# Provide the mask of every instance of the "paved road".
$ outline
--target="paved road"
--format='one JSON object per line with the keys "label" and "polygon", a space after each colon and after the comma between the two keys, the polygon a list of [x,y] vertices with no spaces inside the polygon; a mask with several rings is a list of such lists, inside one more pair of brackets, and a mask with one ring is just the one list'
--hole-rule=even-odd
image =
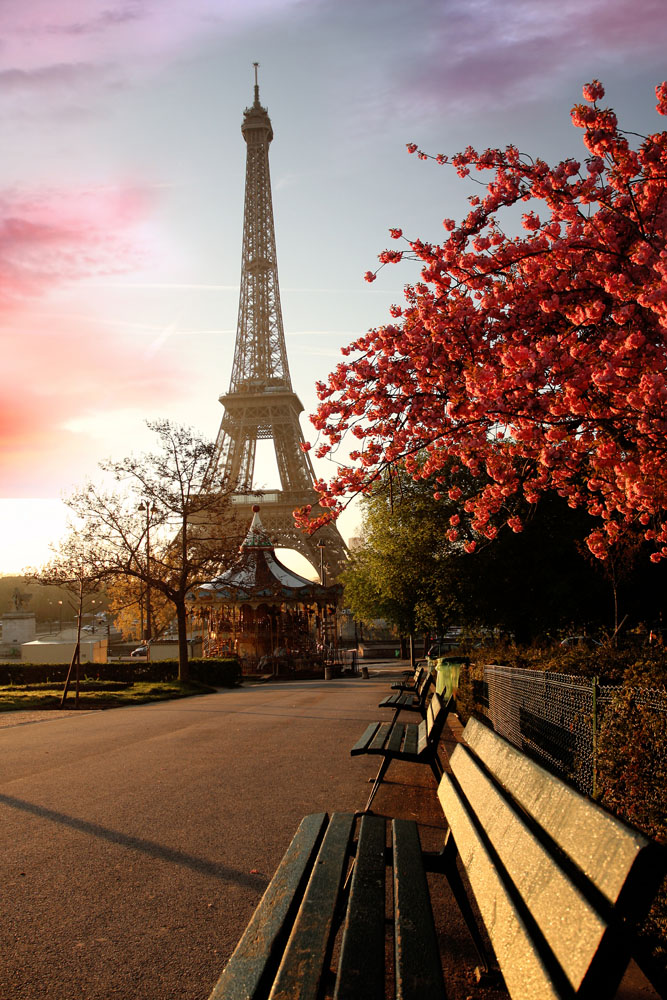
{"label": "paved road", "polygon": [[[388,689],[389,675],[371,670],[371,677],[254,686],[180,701],[98,712],[84,712],[0,729],[0,805],[3,831],[0,876],[4,899],[0,978],[0,1000],[123,998],[127,1000],[200,1000],[207,996],[278,863],[301,817],[311,811],[361,808],[374,767],[368,759],[349,757],[349,750],[369,721],[378,716],[377,702]],[[409,768],[407,794],[398,765],[396,778],[378,793],[377,808],[385,809],[401,793],[393,813],[415,815],[421,791],[434,786],[428,768]],[[434,826],[442,822],[433,807]]]}

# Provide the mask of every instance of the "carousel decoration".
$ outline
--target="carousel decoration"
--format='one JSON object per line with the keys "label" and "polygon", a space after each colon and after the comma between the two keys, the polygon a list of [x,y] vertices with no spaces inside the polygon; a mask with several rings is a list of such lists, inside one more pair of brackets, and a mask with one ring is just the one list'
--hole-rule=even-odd
{"label": "carousel decoration", "polygon": [[328,586],[308,580],[282,564],[275,554],[274,546],[260,520],[258,505],[254,505],[252,522],[234,563],[219,576],[197,588],[189,598],[192,617],[205,634],[204,655],[210,657],[238,655],[245,673],[271,669],[275,674],[312,669],[330,655],[336,643],[336,613],[343,587],[338,584]]}

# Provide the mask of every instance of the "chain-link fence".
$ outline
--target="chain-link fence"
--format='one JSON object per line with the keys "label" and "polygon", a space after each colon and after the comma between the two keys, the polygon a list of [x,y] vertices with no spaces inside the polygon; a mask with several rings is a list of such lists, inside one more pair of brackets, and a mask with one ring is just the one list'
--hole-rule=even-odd
{"label": "chain-link fence", "polygon": [[564,674],[493,665],[484,666],[483,680],[474,694],[477,705],[487,716],[496,731],[516,746],[574,782],[581,791],[593,795],[596,790],[596,759],[597,739],[605,710],[620,694],[631,695],[636,705],[667,714],[667,690],[628,688],[622,685],[601,685],[597,678],[583,678]]}

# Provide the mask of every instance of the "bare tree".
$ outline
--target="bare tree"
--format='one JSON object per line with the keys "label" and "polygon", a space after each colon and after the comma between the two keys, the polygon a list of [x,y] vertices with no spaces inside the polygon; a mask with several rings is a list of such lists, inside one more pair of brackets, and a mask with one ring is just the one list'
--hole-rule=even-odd
{"label": "bare tree", "polygon": [[70,597],[70,603],[76,614],[77,628],[76,641],[61,700],[61,709],[65,705],[73,673],[75,673],[75,701],[78,708],[79,696],[81,628],[87,599],[99,591],[107,574],[106,562],[90,526],[85,525],[78,529],[72,527],[58,547],[52,547],[54,554],[52,560],[40,569],[29,571],[28,580],[42,585],[62,587]]}
{"label": "bare tree", "polygon": [[152,637],[151,592],[161,594],[173,605],[178,628],[179,658],[179,680],[188,680],[187,611],[186,598],[191,589],[208,580],[226,564],[238,546],[239,532],[231,500],[232,489],[220,472],[211,469],[215,446],[190,429],[163,420],[147,424],[158,435],[159,449],[143,455],[127,457],[121,461],[100,463],[101,469],[112,476],[119,488],[111,491],[90,483],[65,501],[79,518],[93,530],[108,575],[142,581],[145,587],[146,627],[144,637],[148,642]]}

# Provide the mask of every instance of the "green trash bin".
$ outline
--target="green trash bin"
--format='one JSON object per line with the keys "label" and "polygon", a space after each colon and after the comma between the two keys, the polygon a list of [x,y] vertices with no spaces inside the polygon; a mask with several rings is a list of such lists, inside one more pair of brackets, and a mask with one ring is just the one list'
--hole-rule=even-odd
{"label": "green trash bin", "polygon": [[461,659],[454,660],[453,658],[441,657],[436,660],[435,665],[436,693],[446,699],[457,694],[461,667],[465,661]]}

